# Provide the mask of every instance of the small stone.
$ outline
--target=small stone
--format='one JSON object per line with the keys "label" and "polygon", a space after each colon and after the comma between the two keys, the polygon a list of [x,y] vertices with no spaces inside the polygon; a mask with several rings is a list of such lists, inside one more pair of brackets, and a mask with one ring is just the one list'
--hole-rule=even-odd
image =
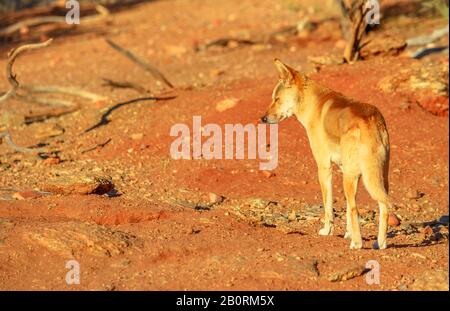
{"label": "small stone", "polygon": [[412,199],[410,200],[417,199],[415,200],[419,199],[424,196],[424,193],[422,193],[418,190],[412,190],[408,191],[407,195],[406,195],[408,199]]}
{"label": "small stone", "polygon": [[411,109],[411,104],[407,102],[404,102],[400,104],[399,107],[402,111],[405,111]]}
{"label": "small stone", "polygon": [[104,194],[114,189],[114,185],[110,176],[105,175],[98,173],[65,172],[43,184],[41,188],[42,190],[57,194]]}
{"label": "small stone", "polygon": [[296,214],[296,213],[293,209],[288,215],[288,220],[293,221],[295,221],[297,219]]}
{"label": "small stone", "polygon": [[216,105],[216,109],[218,112],[222,112],[232,108],[236,106],[239,102],[239,100],[235,98],[231,98],[220,101]]}
{"label": "small stone", "polygon": [[144,136],[144,134],[142,133],[134,133],[136,134],[132,134],[131,137],[133,140],[142,140]]}
{"label": "small stone", "polygon": [[329,281],[334,282],[345,281],[362,275],[363,274],[367,271],[365,267],[366,266],[356,266],[354,267],[331,274],[328,278]]}
{"label": "small stone", "polygon": [[208,194],[208,199],[211,204],[216,204],[222,202],[224,199],[224,197],[215,193],[211,192],[209,193]]}
{"label": "small stone", "polygon": [[400,225],[400,220],[395,214],[391,213],[390,215],[389,213],[388,221],[388,225],[392,227],[396,227]]}
{"label": "small stone", "polygon": [[428,236],[432,234],[433,234],[433,230],[430,226],[426,226],[426,227],[420,229],[420,231],[423,235]]}
{"label": "small stone", "polygon": [[262,171],[263,176],[267,178],[270,178],[275,176],[275,173],[274,173],[270,171]]}
{"label": "small stone", "polygon": [[61,161],[62,160],[58,157],[50,157],[46,159],[41,162],[45,165],[49,166],[52,165],[56,165],[60,163]]}
{"label": "small stone", "polygon": [[35,191],[22,191],[18,192],[15,192],[12,196],[14,199],[19,200],[35,199],[41,197],[42,197],[42,193]]}

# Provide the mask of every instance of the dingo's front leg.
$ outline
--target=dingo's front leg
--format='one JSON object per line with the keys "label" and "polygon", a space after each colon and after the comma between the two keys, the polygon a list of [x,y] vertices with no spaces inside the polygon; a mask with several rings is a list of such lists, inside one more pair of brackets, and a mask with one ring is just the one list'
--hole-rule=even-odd
{"label": "dingo's front leg", "polygon": [[324,209],[325,209],[324,226],[319,232],[319,235],[330,235],[333,233],[334,225],[334,217],[332,197],[332,173],[331,166],[329,165],[327,166],[319,166],[318,172],[320,185],[321,187]]}

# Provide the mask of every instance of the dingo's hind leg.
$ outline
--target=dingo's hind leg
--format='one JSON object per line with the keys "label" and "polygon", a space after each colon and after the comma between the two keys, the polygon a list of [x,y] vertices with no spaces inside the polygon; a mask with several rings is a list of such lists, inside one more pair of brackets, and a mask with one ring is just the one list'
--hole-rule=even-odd
{"label": "dingo's hind leg", "polygon": [[374,248],[379,249],[384,249],[388,246],[386,241],[387,237],[389,210],[391,204],[388,195],[388,181],[389,159],[389,151],[384,145],[378,145],[378,153],[369,155],[365,160],[362,170],[363,181],[366,188],[372,198],[378,202],[379,208],[379,230],[377,240],[374,245]]}

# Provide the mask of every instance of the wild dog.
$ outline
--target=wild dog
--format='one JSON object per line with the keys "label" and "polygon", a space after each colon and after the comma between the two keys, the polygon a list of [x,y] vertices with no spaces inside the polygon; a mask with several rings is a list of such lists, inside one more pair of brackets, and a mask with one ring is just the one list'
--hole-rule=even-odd
{"label": "wild dog", "polygon": [[388,209],[391,205],[388,195],[388,179],[390,144],[385,121],[379,110],[373,105],[358,102],[328,88],[322,86],[307,77],[303,74],[275,59],[275,64],[279,72],[280,80],[273,91],[271,104],[266,114],[260,120],[265,123],[278,123],[292,116],[296,117],[306,130],[313,156],[317,164],[319,180],[325,212],[324,221],[324,227],[319,231],[319,235],[332,235],[334,227],[334,213],[332,203],[332,161],[338,165],[343,173],[343,185],[346,202],[346,229],[345,238],[351,238],[350,249],[362,249],[362,240],[360,230],[358,211],[356,205],[356,195],[358,183],[361,176],[364,184],[371,197],[379,203],[379,233],[373,248],[386,249],[387,243]]}

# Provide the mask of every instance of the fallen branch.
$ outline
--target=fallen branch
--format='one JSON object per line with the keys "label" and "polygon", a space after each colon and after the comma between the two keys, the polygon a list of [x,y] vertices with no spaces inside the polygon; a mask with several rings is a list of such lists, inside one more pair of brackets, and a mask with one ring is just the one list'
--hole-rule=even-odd
{"label": "fallen branch", "polygon": [[67,114],[69,114],[79,110],[79,106],[72,106],[74,107],[69,107],[57,109],[53,109],[49,111],[40,112],[36,112],[32,114],[25,116],[24,120],[25,124],[29,124],[37,122],[41,122],[51,118],[57,118]]}
{"label": "fallen branch", "polygon": [[18,56],[22,53],[29,50],[33,50],[49,46],[54,39],[50,39],[43,43],[31,44],[24,45],[10,52],[8,56],[9,56],[8,63],[6,69],[6,73],[8,81],[12,88],[0,97],[0,103],[6,100],[15,95],[16,92],[19,87],[19,84],[12,70],[14,63]]}
{"label": "fallen branch", "polygon": [[113,140],[110,138],[108,138],[105,142],[97,144],[94,146],[87,149],[81,151],[82,154],[92,151],[93,151],[99,148],[102,148],[111,142]]}
{"label": "fallen branch", "polygon": [[7,144],[13,149],[17,152],[24,153],[40,153],[47,152],[47,150],[43,148],[29,148],[17,146],[13,141],[10,134],[8,130],[6,130],[0,133],[0,142],[2,138],[4,138]]}
{"label": "fallen branch", "polygon": [[449,27],[448,23],[445,27],[438,29],[434,30],[430,35],[425,35],[412,38],[408,39],[406,42],[408,46],[415,46],[426,45],[435,41],[449,34]]}
{"label": "fallen branch", "polygon": [[134,54],[130,51],[123,48],[109,39],[106,39],[106,41],[112,48],[138,65],[145,70],[152,74],[154,78],[164,83],[171,88],[174,88],[173,84],[155,67]]}
{"label": "fallen branch", "polygon": [[130,82],[126,81],[116,81],[108,79],[103,78],[104,84],[103,82],[102,86],[107,86],[111,87],[111,89],[117,88],[126,89],[133,89],[142,94],[151,94],[151,91],[145,88],[140,85]]}
{"label": "fallen branch", "polygon": [[29,27],[50,23],[66,23],[66,21],[65,17],[55,16],[47,16],[43,17],[39,17],[33,18],[19,22],[17,23],[0,30],[0,36],[6,37],[11,35],[15,33],[21,29],[25,27]]}
{"label": "fallen branch", "polygon": [[[65,16],[44,16],[42,17],[36,17],[20,21],[3,29],[0,29],[0,37],[6,37],[10,36],[14,34],[21,29],[40,25],[45,24],[53,23],[58,24],[68,25]],[[93,21],[97,21],[109,16],[110,14],[109,10],[103,6],[97,4],[96,9],[98,15],[86,17],[81,19],[80,24],[88,23]],[[76,26],[78,25],[74,24],[72,27]]]}
{"label": "fallen branch", "polygon": [[206,50],[214,46],[226,47],[230,45],[228,44],[234,43],[244,45],[252,45],[260,43],[264,43],[262,42],[254,41],[246,39],[232,38],[221,38],[212,41],[196,48],[197,52],[198,51]]}
{"label": "fallen branch", "polygon": [[106,97],[99,95],[86,91],[73,87],[50,86],[23,86],[23,88],[29,92],[34,93],[56,93],[72,95],[88,99],[94,102],[106,100]]}
{"label": "fallen branch", "polygon": [[116,110],[124,106],[138,102],[143,101],[155,101],[170,100],[176,98],[176,96],[164,97],[156,97],[152,96],[152,97],[139,98],[130,100],[125,102],[119,103],[111,107],[104,113],[103,114],[99,122],[96,124],[85,130],[84,133],[90,132],[91,131],[102,126],[103,126],[107,125],[110,121],[108,118],[111,113]]}
{"label": "fallen branch", "polygon": [[346,10],[348,14],[348,17],[351,22],[351,33],[346,45],[344,52],[344,58],[347,63],[350,63],[358,60],[361,47],[361,42],[366,30],[367,25],[366,21],[366,17],[370,10],[369,8],[365,8],[365,0],[349,0],[343,2],[346,7]]}

